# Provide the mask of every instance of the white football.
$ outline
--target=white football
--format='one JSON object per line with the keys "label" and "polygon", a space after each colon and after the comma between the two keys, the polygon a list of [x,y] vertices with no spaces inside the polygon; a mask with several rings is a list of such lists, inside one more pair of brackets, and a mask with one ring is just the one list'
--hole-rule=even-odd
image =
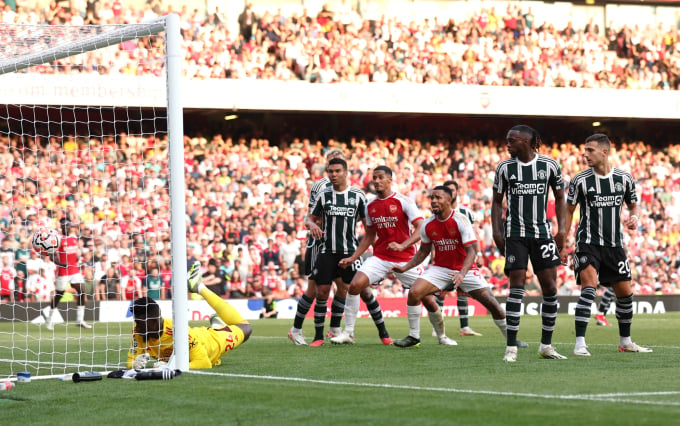
{"label": "white football", "polygon": [[54,254],[60,245],[61,238],[57,230],[48,228],[40,228],[34,232],[32,239],[32,246],[39,254]]}

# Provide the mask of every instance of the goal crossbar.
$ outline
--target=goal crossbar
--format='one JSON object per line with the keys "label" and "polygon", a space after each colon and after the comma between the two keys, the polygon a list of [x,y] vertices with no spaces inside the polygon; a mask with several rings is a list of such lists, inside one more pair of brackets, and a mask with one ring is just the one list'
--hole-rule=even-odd
{"label": "goal crossbar", "polygon": [[[0,61],[0,75],[21,70],[48,62],[65,58],[77,53],[85,52],[100,49],[105,47],[146,36],[149,36],[166,30],[168,18],[164,17],[138,24],[129,24],[123,27],[113,29],[108,32],[60,45],[55,46],[40,52],[32,53],[8,60]],[[105,33],[105,37],[101,36]]]}

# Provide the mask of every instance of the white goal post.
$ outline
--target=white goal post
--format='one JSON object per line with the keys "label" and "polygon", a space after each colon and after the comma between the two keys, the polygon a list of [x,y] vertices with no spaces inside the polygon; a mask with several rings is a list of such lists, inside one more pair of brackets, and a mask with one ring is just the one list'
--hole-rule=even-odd
{"label": "white goal post", "polygon": [[[53,377],[80,371],[106,371],[124,368],[132,341],[131,300],[142,294],[172,294],[171,300],[160,301],[164,316],[173,315],[174,369],[189,370],[185,176],[181,69],[183,60],[179,16],[173,14],[138,24],[92,26],[0,25],[0,191],[0,229],[3,241],[0,262],[5,286],[14,288],[0,300],[0,379],[14,379],[19,371],[27,371],[36,377]],[[76,327],[77,294],[67,287],[66,296],[57,307],[54,330],[46,329],[45,318],[54,289],[54,267],[50,259],[30,252],[30,235],[38,226],[77,229],[78,252],[87,290],[85,317],[93,329]],[[156,88],[157,101],[126,96],[126,104],[98,93],[98,104],[81,100],[93,98],[69,96],[69,90],[48,90],[54,86],[73,88],[86,81],[96,81],[88,87],[107,87],[113,83],[123,92],[126,84]],[[135,277],[150,277],[164,289],[138,287]],[[109,269],[130,275],[108,279]],[[131,285],[129,294],[123,285]]]}

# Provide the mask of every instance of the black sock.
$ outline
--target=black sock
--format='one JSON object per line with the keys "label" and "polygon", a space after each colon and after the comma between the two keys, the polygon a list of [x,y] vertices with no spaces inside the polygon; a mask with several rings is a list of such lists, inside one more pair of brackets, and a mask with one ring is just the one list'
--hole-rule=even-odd
{"label": "black sock", "polygon": [[599,313],[605,315],[609,309],[614,295],[614,290],[609,286],[603,294],[599,304],[598,309]]}
{"label": "black sock", "polygon": [[310,309],[314,300],[303,294],[299,300],[296,313],[294,320],[293,327],[298,329],[302,328],[305,317]]}
{"label": "black sock", "polygon": [[469,323],[468,322],[468,305],[467,296],[457,296],[457,305],[459,316],[460,323],[460,327],[463,328],[468,327]]}
{"label": "black sock", "polygon": [[575,333],[576,337],[585,337],[587,328],[589,322],[591,311],[591,307],[596,295],[596,289],[592,287],[584,287],[582,290],[575,309]]}
{"label": "black sock", "polygon": [[378,330],[380,338],[384,338],[389,337],[389,334],[384,323],[382,312],[379,304],[373,294],[371,293],[364,301],[375,324]]}
{"label": "black sock", "polygon": [[619,327],[619,335],[622,337],[630,337],[631,333],[631,329],[633,316],[633,294],[622,298],[617,298],[616,303],[616,308],[615,312]]}
{"label": "black sock", "polygon": [[551,343],[555,325],[557,313],[557,293],[550,295],[543,294],[543,301],[541,307],[542,329],[541,344],[550,345]]}
{"label": "black sock", "polygon": [[506,301],[506,312],[507,334],[507,346],[517,346],[517,335],[519,330],[521,307],[525,291],[524,288],[519,287],[515,287],[510,289],[508,297]]}
{"label": "black sock", "polygon": [[315,304],[314,311],[314,316],[315,336],[314,340],[324,340],[324,325],[327,312],[327,300],[321,300],[317,299]]}
{"label": "black sock", "polygon": [[331,314],[330,327],[334,328],[338,328],[340,327],[345,308],[345,298],[343,298],[336,296],[333,300],[331,308]]}

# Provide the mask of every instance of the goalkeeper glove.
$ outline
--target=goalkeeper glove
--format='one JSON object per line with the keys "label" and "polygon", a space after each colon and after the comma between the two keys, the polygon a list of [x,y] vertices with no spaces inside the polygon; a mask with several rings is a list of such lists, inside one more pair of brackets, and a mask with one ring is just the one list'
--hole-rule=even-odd
{"label": "goalkeeper glove", "polygon": [[149,361],[150,357],[147,353],[144,353],[137,356],[134,361],[133,368],[136,370],[140,370],[146,367],[147,362]]}

